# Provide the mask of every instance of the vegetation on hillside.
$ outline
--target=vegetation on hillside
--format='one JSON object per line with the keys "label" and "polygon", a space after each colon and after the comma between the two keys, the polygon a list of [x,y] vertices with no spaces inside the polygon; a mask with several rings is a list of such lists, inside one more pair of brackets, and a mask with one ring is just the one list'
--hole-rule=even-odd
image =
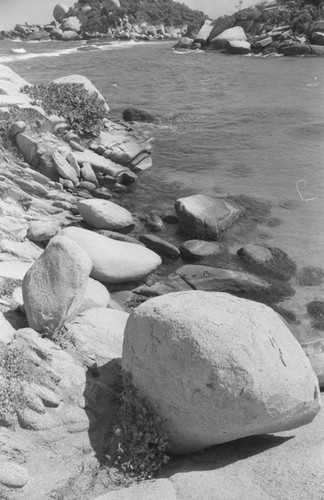
{"label": "vegetation on hillside", "polygon": [[70,129],[77,133],[82,138],[88,138],[95,137],[99,135],[103,119],[107,116],[107,112],[104,106],[104,102],[100,99],[96,93],[89,93],[85,88],[83,84],[72,83],[58,84],[52,82],[44,85],[28,86],[23,87],[21,91],[31,96],[35,102],[40,101],[42,106],[46,113],[51,114],[56,114],[64,118]]}
{"label": "vegetation on hillside", "polygon": [[[122,0],[120,9],[111,2],[103,2],[100,0],[79,0],[69,12],[69,15],[76,15],[80,20],[85,31],[92,32],[94,31],[105,32],[111,27],[115,27],[123,16],[127,15],[130,23],[137,24],[144,22],[155,25],[162,24],[169,26],[179,27],[184,24],[189,24],[194,29],[198,30],[201,26],[207,17],[202,11],[194,10],[190,9],[187,5],[171,0]],[[88,5],[91,9],[87,10]]]}

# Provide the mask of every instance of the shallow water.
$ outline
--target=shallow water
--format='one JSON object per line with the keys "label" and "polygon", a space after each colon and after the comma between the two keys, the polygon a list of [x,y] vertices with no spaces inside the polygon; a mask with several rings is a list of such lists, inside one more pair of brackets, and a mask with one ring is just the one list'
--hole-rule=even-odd
{"label": "shallow water", "polygon": [[[260,242],[281,247],[297,262],[298,268],[307,265],[324,266],[324,145],[324,58],[252,57],[228,56],[211,52],[179,53],[171,50],[173,43],[128,44],[98,44],[101,48],[89,51],[76,50],[76,43],[19,44],[5,41],[0,46],[0,62],[10,55],[9,66],[32,83],[47,82],[59,76],[76,73],[89,77],[105,97],[111,108],[111,117],[120,119],[124,108],[131,106],[141,107],[164,118],[159,124],[140,125],[143,134],[154,138],[154,167],[141,175],[139,182],[126,201],[133,210],[164,209],[172,205],[175,199],[193,193],[203,193],[216,196],[222,195],[245,196],[262,202],[254,205],[252,217],[234,228],[222,238],[233,254],[241,244],[248,242]],[[13,48],[24,47],[28,54],[14,54],[9,50]],[[322,294],[323,289],[312,289],[311,295]],[[170,237],[175,240],[179,237],[170,230]],[[47,57],[54,52],[57,57]]]}

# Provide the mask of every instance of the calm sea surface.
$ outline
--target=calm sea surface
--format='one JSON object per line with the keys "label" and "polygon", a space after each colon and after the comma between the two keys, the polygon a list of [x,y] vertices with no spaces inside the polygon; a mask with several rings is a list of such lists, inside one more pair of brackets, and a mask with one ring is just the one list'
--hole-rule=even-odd
{"label": "calm sea surface", "polygon": [[[141,125],[143,134],[154,138],[154,167],[141,175],[136,187],[128,198],[128,204],[133,210],[164,209],[172,205],[175,199],[193,193],[202,193],[214,196],[224,195],[243,196],[253,204],[253,215],[249,221],[230,231],[224,238],[233,254],[242,243],[255,242],[279,246],[297,261],[298,266],[311,265],[324,266],[324,58],[301,58],[228,56],[211,52],[179,53],[172,50],[172,43],[101,45],[101,49],[89,52],[76,50],[77,43],[49,43],[27,44],[2,41],[0,45],[0,60],[34,84],[47,82],[60,76],[79,73],[90,78],[103,94],[111,108],[111,118],[121,118],[123,109],[129,106],[142,107],[165,118],[159,125]],[[12,49],[25,48],[28,54],[13,54]]]}

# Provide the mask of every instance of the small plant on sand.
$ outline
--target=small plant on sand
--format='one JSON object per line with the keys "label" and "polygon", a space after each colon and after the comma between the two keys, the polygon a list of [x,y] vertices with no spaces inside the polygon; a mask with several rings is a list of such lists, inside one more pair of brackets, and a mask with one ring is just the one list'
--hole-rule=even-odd
{"label": "small plant on sand", "polygon": [[0,352],[0,419],[3,418],[13,417],[16,413],[17,410],[24,408],[26,404],[23,389],[23,382],[30,381],[30,361],[25,356],[23,349],[15,347],[5,346]]}
{"label": "small plant on sand", "polygon": [[123,372],[124,389],[121,395],[121,405],[119,413],[118,423],[109,434],[108,438],[106,455],[108,460],[108,465],[117,469],[123,476],[124,482],[131,481],[139,481],[152,478],[158,473],[162,466],[168,462],[169,458],[166,452],[167,444],[167,436],[163,429],[163,424],[162,420],[156,413],[153,406],[146,399],[141,396],[133,385],[130,374]]}
{"label": "small plant on sand", "polygon": [[102,121],[107,115],[103,100],[99,98],[98,94],[88,92],[83,84],[71,83],[55,84],[57,83],[51,83],[47,84],[37,85],[32,87],[28,86],[23,87],[21,91],[29,95],[35,102],[40,101],[42,107],[47,114],[56,114],[64,118],[70,128],[82,138],[89,138],[98,136],[100,132]]}

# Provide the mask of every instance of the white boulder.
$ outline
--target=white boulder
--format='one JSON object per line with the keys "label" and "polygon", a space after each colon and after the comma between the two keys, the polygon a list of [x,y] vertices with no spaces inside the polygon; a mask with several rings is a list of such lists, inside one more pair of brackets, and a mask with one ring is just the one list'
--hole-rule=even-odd
{"label": "white boulder", "polygon": [[89,256],[92,262],[92,266],[91,277],[97,280],[108,283],[118,283],[130,281],[137,281],[151,274],[161,263],[161,258],[154,252],[140,245],[118,241],[84,229],[75,227],[68,227],[62,230],[60,234],[71,239],[80,245]]}
{"label": "white boulder", "polygon": [[15,330],[8,320],[4,317],[3,313],[0,312],[0,351],[1,349],[1,343],[4,344],[9,344],[14,338]]}
{"label": "white boulder", "polygon": [[109,292],[105,286],[101,283],[91,278],[88,278],[88,282],[86,292],[81,306],[79,312],[80,313],[89,309],[98,308],[104,308],[108,307],[110,300],[110,296]]}
{"label": "white boulder", "polygon": [[69,17],[65,19],[64,19],[62,23],[63,30],[66,31],[74,31],[77,33],[79,33],[81,29],[81,23],[77,17]]}
{"label": "white boulder", "polygon": [[110,201],[102,199],[88,199],[78,201],[77,207],[84,220],[92,227],[99,229],[107,229],[115,231],[119,231],[134,225],[132,214],[124,208]]}
{"label": "white boulder", "polygon": [[286,431],[306,424],[312,421],[320,409],[320,394],[317,378],[303,350],[281,318],[270,308],[262,304],[222,293],[191,291],[170,294],[149,300],[134,310],[126,325],[123,349],[122,368],[132,374],[134,384],[156,407],[165,424],[169,439],[169,452],[176,454],[192,453],[207,447],[253,435]]}
{"label": "white boulder", "polygon": [[91,261],[87,254],[71,239],[56,235],[50,242],[46,249],[25,275],[22,285],[24,303],[29,326],[39,332],[45,332],[50,335],[61,328],[65,322],[70,321],[76,316],[83,302],[87,288],[89,275],[92,267]]}

